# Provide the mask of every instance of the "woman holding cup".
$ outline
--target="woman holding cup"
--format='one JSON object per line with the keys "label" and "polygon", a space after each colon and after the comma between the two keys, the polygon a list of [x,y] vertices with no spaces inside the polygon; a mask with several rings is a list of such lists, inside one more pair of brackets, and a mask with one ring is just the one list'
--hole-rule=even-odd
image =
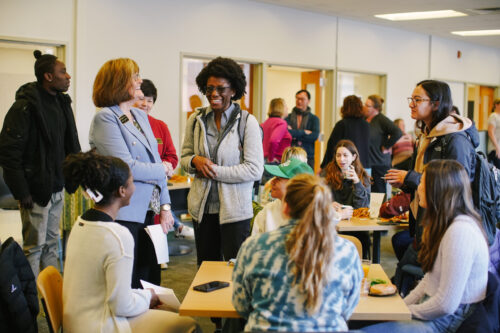
{"label": "woman holding cup", "polygon": [[[326,173],[326,183],[330,186],[334,201],[342,205],[352,206],[355,210],[362,207],[369,207],[370,203],[370,179],[363,167],[359,159],[359,154],[357,149],[353,142],[349,140],[340,140],[335,147],[335,159],[330,162],[325,169]],[[368,232],[344,232],[343,234],[352,235],[360,239],[363,246],[363,257],[368,259],[371,241]]]}
{"label": "woman holding cup", "polygon": [[328,164],[326,168],[326,180],[332,191],[333,200],[341,204],[351,206],[355,209],[363,207],[368,207],[370,203],[370,179],[360,162],[358,150],[352,141],[348,140],[340,140],[335,147],[335,159]]}

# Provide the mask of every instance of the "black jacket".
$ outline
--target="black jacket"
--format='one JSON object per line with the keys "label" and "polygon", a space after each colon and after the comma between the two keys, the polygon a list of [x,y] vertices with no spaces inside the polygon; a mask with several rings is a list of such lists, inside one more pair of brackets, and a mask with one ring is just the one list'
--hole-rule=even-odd
{"label": "black jacket", "polygon": [[[15,198],[19,200],[31,195],[34,202],[42,206],[46,206],[52,194],[54,170],[50,162],[54,157],[51,148],[51,138],[42,109],[40,94],[36,82],[31,82],[20,87],[16,93],[16,100],[7,113],[0,136],[0,164],[4,169],[4,179]],[[65,155],[81,151],[76,126],[71,106],[71,98],[66,94],[58,93],[57,97],[65,116],[66,126],[66,132],[64,133]]]}
{"label": "black jacket", "polygon": [[334,151],[335,147],[340,140],[351,140],[355,145],[359,153],[359,158],[364,168],[370,168],[369,154],[370,138],[370,125],[364,118],[346,117],[336,123],[333,129],[327,144],[327,148],[321,164],[321,168],[325,168],[333,159],[334,161],[336,152]]}
{"label": "black jacket", "polygon": [[21,332],[26,333],[38,331],[37,326],[37,316],[39,312],[39,306],[35,278],[30,266],[20,246],[11,237],[2,245],[0,255],[0,332]]}
{"label": "black jacket", "polygon": [[[474,180],[475,162],[475,149],[479,144],[479,135],[474,124],[471,127],[464,131],[452,133],[436,137],[436,139],[430,143],[424,155],[424,165],[433,160],[444,159],[450,159],[459,162],[466,170],[471,182]],[[412,193],[412,199],[419,184],[422,175],[414,170],[415,163],[418,151],[415,148],[412,160],[412,168],[406,175],[402,189],[406,193]],[[420,242],[422,229],[419,222],[423,216],[423,209],[420,207],[416,218],[410,213],[410,234],[417,236],[417,246]]]}
{"label": "black jacket", "polygon": [[500,288],[499,281],[493,273],[489,272],[488,275],[488,279],[487,290],[485,299],[478,303],[475,310],[473,312],[461,325],[456,332],[459,333],[480,332],[484,333],[489,332],[500,332]]}

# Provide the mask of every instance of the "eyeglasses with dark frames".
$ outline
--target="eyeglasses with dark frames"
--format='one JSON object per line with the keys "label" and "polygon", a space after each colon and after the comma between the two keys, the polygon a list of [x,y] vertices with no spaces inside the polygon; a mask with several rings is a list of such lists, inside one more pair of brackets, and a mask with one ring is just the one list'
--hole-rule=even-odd
{"label": "eyeglasses with dark frames", "polygon": [[211,86],[207,86],[206,89],[206,94],[211,94],[215,89],[219,95],[223,94],[226,90],[227,89],[231,87],[227,86],[215,86],[217,87]]}

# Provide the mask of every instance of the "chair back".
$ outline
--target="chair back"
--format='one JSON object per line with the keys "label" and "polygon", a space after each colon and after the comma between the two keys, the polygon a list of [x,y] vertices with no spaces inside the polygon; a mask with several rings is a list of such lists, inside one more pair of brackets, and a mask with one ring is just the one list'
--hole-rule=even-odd
{"label": "chair back", "polygon": [[62,328],[63,308],[62,292],[63,282],[63,278],[57,269],[53,266],[48,266],[38,274],[37,285],[41,298],[50,332],[56,333]]}
{"label": "chair back", "polygon": [[354,244],[358,252],[360,259],[362,259],[362,245],[360,240],[354,236],[341,234],[338,234],[338,236],[350,241]]}

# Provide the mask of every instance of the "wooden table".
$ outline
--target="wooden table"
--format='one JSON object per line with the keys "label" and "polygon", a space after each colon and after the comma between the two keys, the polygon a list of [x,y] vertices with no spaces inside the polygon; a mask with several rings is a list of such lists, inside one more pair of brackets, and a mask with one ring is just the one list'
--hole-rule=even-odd
{"label": "wooden table", "polygon": [[372,263],[380,263],[380,242],[381,232],[391,230],[396,230],[405,228],[409,228],[407,223],[387,224],[382,225],[377,222],[381,222],[380,219],[364,218],[358,218],[354,217],[349,220],[342,220],[338,223],[336,227],[339,232],[366,231],[370,232],[371,230],[373,233],[372,256]]}
{"label": "wooden table", "polygon": [[[200,267],[179,309],[179,314],[187,316],[213,317],[232,318],[240,318],[232,304],[232,294],[233,290],[232,277],[233,266],[228,266],[227,262],[216,262],[204,261]],[[350,320],[371,320],[380,321],[411,320],[411,313],[400,296],[396,295],[385,297],[377,297],[367,296],[361,297],[359,302],[352,315]],[[209,282],[216,280],[231,282],[229,287],[206,293],[193,290],[193,286]],[[390,281],[380,265],[372,263],[368,278],[379,278]]]}

